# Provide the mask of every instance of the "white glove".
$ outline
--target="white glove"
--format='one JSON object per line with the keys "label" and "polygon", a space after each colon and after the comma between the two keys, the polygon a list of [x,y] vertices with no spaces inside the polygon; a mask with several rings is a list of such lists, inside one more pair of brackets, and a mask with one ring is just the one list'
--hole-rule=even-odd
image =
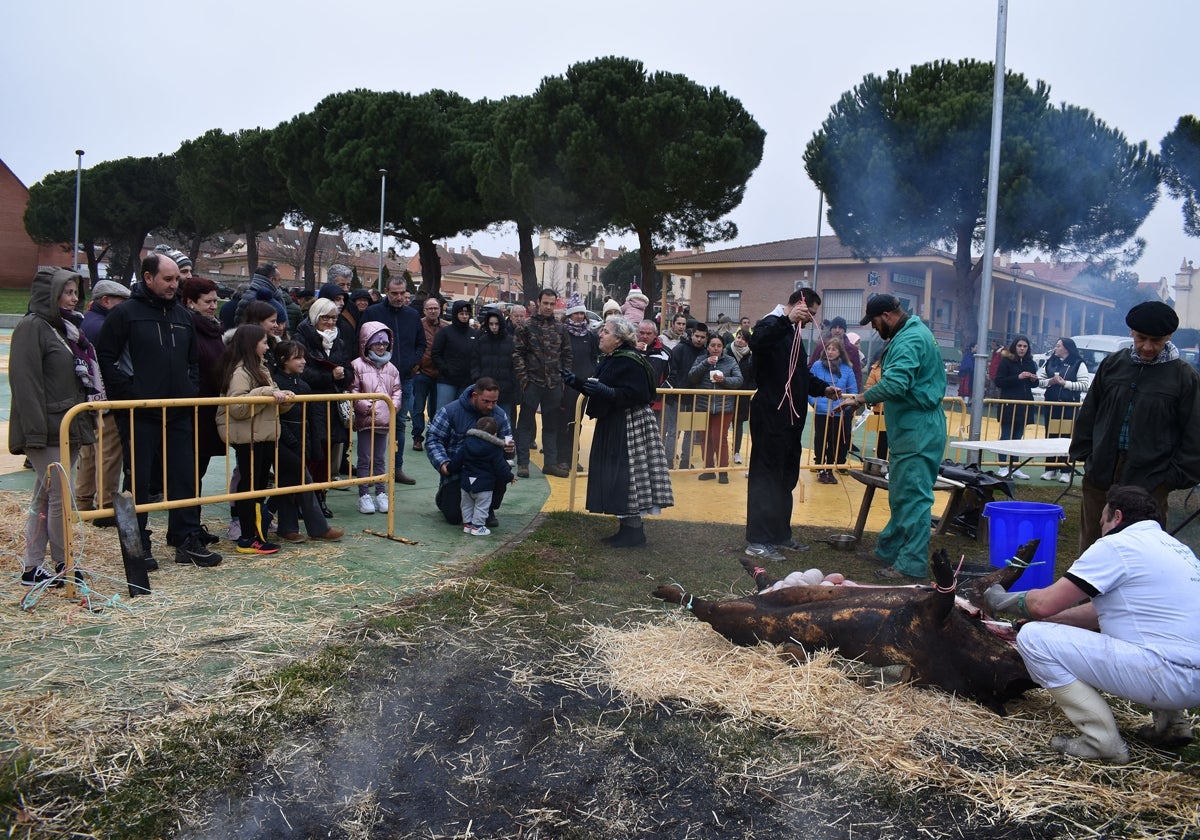
{"label": "white glove", "polygon": [[989,587],[984,593],[984,601],[989,610],[994,614],[1000,612],[1009,612],[1027,615],[1023,602],[1024,592],[1008,592],[998,583]]}

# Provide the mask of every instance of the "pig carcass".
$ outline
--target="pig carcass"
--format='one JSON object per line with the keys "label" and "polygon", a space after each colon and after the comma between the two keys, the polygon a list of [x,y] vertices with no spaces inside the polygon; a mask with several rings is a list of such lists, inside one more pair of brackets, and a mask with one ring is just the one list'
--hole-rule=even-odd
{"label": "pig carcass", "polygon": [[[833,649],[843,656],[877,666],[907,665],[914,685],[935,687],[975,701],[1003,716],[1005,702],[1036,686],[1014,647],[985,624],[981,612],[969,606],[983,604],[982,592],[994,582],[1009,588],[1024,570],[1018,565],[1005,567],[958,588],[954,569],[944,551],[937,551],[931,561],[935,585],[911,587],[792,586],[731,600],[711,601],[692,596],[677,586],[661,586],[652,593],[657,598],[683,606],[735,644],[746,646],[764,642],[780,645],[797,645],[807,651]],[[764,571],[746,564],[761,591],[775,582]],[[1037,549],[1036,540],[1019,549],[1017,556],[1027,564]],[[965,602],[966,609],[956,606],[956,594]]]}

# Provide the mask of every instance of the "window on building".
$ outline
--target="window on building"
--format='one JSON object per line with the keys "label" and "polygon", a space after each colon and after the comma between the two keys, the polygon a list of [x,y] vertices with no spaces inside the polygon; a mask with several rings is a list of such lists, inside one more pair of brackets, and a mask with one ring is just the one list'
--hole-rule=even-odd
{"label": "window on building", "polygon": [[842,317],[848,325],[857,325],[861,319],[865,310],[864,294],[862,289],[828,289],[822,292],[822,302],[819,312],[819,317],[821,321],[831,320],[836,317]]}
{"label": "window on building", "polygon": [[741,312],[741,290],[734,291],[708,291],[707,301],[706,320],[711,323],[716,323],[719,316],[723,314],[735,323],[740,322]]}

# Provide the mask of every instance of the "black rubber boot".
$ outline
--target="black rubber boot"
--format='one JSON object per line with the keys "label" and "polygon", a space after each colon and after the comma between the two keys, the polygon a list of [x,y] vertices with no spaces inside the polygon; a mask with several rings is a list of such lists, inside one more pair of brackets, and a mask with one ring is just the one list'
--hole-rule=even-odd
{"label": "black rubber boot", "polygon": [[629,517],[621,519],[621,529],[609,544],[614,547],[620,548],[641,546],[646,544],[646,538],[640,517]]}

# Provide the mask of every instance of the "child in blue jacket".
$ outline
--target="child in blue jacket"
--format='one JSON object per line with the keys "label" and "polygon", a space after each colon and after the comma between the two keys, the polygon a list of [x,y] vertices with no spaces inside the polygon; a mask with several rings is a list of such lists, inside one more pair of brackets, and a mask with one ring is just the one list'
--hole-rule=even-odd
{"label": "child in blue jacket", "polygon": [[466,438],[458,453],[450,460],[450,473],[461,473],[460,490],[460,501],[464,533],[476,536],[486,536],[492,532],[486,525],[494,489],[498,484],[515,483],[515,478],[504,452],[505,441],[497,436],[498,426],[494,417],[486,416],[480,418],[473,429],[468,430]]}

